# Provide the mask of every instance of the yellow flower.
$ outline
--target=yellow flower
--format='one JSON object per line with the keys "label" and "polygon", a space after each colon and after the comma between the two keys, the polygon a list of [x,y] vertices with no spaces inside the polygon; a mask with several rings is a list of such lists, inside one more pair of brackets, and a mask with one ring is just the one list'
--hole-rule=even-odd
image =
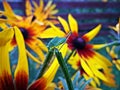
{"label": "yellow flower", "polygon": [[[30,2],[30,0],[26,0],[26,16],[24,16],[16,15],[13,11],[10,5],[4,0],[3,2],[4,10],[3,12],[2,10],[0,14],[6,17],[6,19],[1,18],[0,21],[1,23],[4,22],[12,26],[16,26],[19,27],[20,31],[21,31],[24,38],[25,42],[29,48],[30,47],[39,57],[38,58],[34,57],[27,49],[26,51],[29,56],[30,57],[36,61],[36,62],[40,63],[40,61],[36,59],[40,59],[42,63],[45,58],[44,53],[45,52],[49,51],[48,50],[46,46],[42,41],[40,38],[40,35],[48,25],[47,23],[49,22],[54,23],[55,23],[54,18],[54,14],[58,13],[57,12],[56,8],[55,10],[56,5],[54,3],[52,6],[52,1],[49,1],[47,5],[44,8],[44,5],[43,0],[40,0],[40,6],[36,4],[33,0],[34,5],[34,9],[32,6]],[[13,39],[11,44],[13,45],[11,46],[15,46],[16,44],[16,43],[15,39]],[[6,27],[2,25],[0,25],[1,28],[5,29]]]}
{"label": "yellow flower", "polygon": [[[43,75],[43,76],[39,78],[39,79],[35,81],[30,85],[28,86],[29,75],[29,71],[28,64],[27,55],[25,50],[25,46],[23,37],[20,31],[17,27],[13,27],[15,28],[6,29],[0,32],[0,56],[1,54],[0,59],[1,64],[0,67],[0,90],[50,90],[52,86],[53,87],[55,86],[51,84],[51,83],[56,73],[59,66],[58,62],[57,61],[56,59],[51,65],[46,71]],[[12,41],[14,34],[15,36],[16,42],[18,46],[18,51],[19,53],[18,58],[18,62],[14,75],[14,80],[12,77],[10,66],[9,50],[11,39]]]}
{"label": "yellow flower", "polygon": [[120,59],[118,59],[118,55],[116,54],[114,50],[115,50],[115,46],[114,45],[111,49],[111,51],[109,47],[106,48],[106,50],[112,59],[113,64],[114,63],[118,70],[120,70]]}
{"label": "yellow flower", "polygon": [[[64,29],[65,30],[62,30],[58,27],[55,26],[51,23],[50,22],[51,27],[44,31],[41,35],[42,38],[52,38],[57,36],[58,37],[66,37],[67,39],[66,43],[64,44],[69,47],[66,47],[67,50],[75,50],[75,54],[70,58],[73,58],[69,60],[69,62],[72,66],[74,69],[78,69],[81,65],[82,68],[88,76],[93,77],[95,76],[96,77],[101,80],[110,84],[112,84],[113,87],[115,84],[114,82],[110,82],[110,73],[108,72],[107,74],[107,70],[108,71],[110,71],[108,67],[111,67],[112,65],[112,63],[106,58],[102,55],[93,50],[96,49],[98,49],[104,46],[104,44],[96,45],[89,44],[89,40],[90,42],[97,34],[100,31],[101,25],[99,25],[95,28],[89,32],[82,36],[81,37],[78,33],[78,26],[77,22],[70,13],[68,16],[68,24],[63,18],[59,17],[58,18],[58,19],[62,25]],[[102,72],[99,70],[98,65],[107,75],[107,76]],[[75,62],[79,60],[80,63],[77,63]],[[68,35],[70,32],[71,34],[68,37]],[[95,84],[94,86],[96,86]]]}

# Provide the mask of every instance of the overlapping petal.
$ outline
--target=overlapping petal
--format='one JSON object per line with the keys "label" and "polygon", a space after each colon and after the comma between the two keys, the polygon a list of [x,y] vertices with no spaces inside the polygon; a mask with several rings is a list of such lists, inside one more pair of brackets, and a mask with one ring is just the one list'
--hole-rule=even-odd
{"label": "overlapping petal", "polygon": [[[41,77],[29,86],[28,85],[29,73],[28,64],[27,55],[25,47],[24,39],[21,32],[20,31],[17,27],[13,27],[8,30],[4,30],[0,32],[0,55],[1,53],[0,59],[1,63],[0,68],[0,90],[50,90],[51,87],[54,90],[55,87],[53,86],[54,85],[50,86],[52,81],[53,80],[56,73],[58,69],[59,65],[58,61],[57,60],[56,58],[51,65],[46,71],[43,75],[42,77]],[[14,79],[13,79],[12,79],[11,71],[10,66],[9,49],[10,43],[13,38],[14,35],[15,37],[18,48],[18,61],[17,66],[15,70],[14,77]],[[63,47],[63,49],[60,49],[65,53],[62,53],[64,57],[66,53],[66,52]],[[66,48],[66,44],[64,47]],[[14,80],[14,84],[13,81],[13,80]],[[6,37],[7,36],[9,37]]]}
{"label": "overlapping petal", "polygon": [[[34,51],[35,51],[36,54],[38,54],[39,58],[36,57],[31,54],[31,56],[30,53],[29,51],[28,54],[31,57],[35,57],[33,58],[35,62],[37,59],[37,62],[43,61],[45,56],[44,53],[45,52],[49,51],[48,50],[46,46],[42,41],[42,40],[38,38],[41,38],[40,35],[46,28],[49,25],[48,22],[53,23],[55,22],[50,21],[54,19],[51,19],[49,22],[48,18],[52,18],[55,16],[53,15],[57,13],[56,10],[56,5],[51,3],[53,2],[51,1],[49,1],[47,5],[44,8],[44,1],[42,0],[40,0],[40,5],[39,5],[34,1],[33,0],[35,7],[35,8],[33,7],[31,2],[29,1],[31,0],[26,0],[26,15],[28,16],[24,16],[16,15],[13,11],[11,7],[7,2],[7,1],[3,0],[5,1],[3,1],[4,11],[1,11],[2,15],[3,15],[7,18],[5,19],[0,19],[0,22],[5,22],[10,25],[12,26],[16,26],[19,27],[20,31],[21,31],[24,38],[26,44]],[[15,38],[11,44],[11,50],[12,48],[12,47],[16,46],[16,43]],[[5,27],[2,25],[0,26],[4,29]],[[12,14],[9,14],[10,13]]]}
{"label": "overlapping petal", "polygon": [[[0,32],[0,64],[1,62],[0,69],[0,90],[14,90],[14,88],[13,84],[11,71],[10,67],[9,54],[9,50],[8,52],[10,45],[10,41],[12,40],[14,33],[12,27],[11,29],[5,30]],[[4,37],[7,36],[6,38]]]}
{"label": "overlapping petal", "polygon": [[[69,14],[68,17],[68,24],[63,18],[59,17],[58,18],[58,19],[63,27],[63,30],[62,30],[56,26],[52,25],[51,26],[51,27],[47,29],[50,31],[44,31],[48,33],[46,33],[42,32],[47,35],[50,33],[51,34],[47,37],[44,38],[51,38],[56,36],[53,34],[57,34],[55,32],[62,32],[67,35],[57,35],[60,37],[65,37],[67,38],[66,42],[68,47],[67,46],[65,50],[74,50],[76,51],[76,55],[72,56],[72,60],[70,57],[70,61],[67,62],[70,63],[74,69],[77,69],[82,68],[84,71],[88,76],[93,78],[96,77],[92,85],[97,86],[96,84],[100,85],[99,79],[102,80],[102,81],[110,84],[114,86],[115,84],[115,82],[111,83],[113,82],[110,83],[109,80],[114,81],[114,78],[111,78],[111,72],[107,73],[107,71],[111,71],[109,69],[112,65],[112,63],[106,58],[102,55],[93,50],[95,49],[99,49],[105,46],[107,44],[99,44],[95,45],[89,44],[89,40],[90,41],[97,35],[101,28],[101,24],[100,24],[90,31],[82,36],[82,37],[79,36],[78,31],[78,26],[77,22],[71,14]],[[107,74],[104,74],[101,70],[100,72],[101,68],[105,73]],[[71,34],[67,37],[66,37],[69,32]],[[53,32],[52,27],[55,31]],[[96,67],[99,66],[100,68]]]}
{"label": "overlapping petal", "polygon": [[14,27],[15,34],[15,38],[17,43],[19,53],[18,62],[15,72],[15,79],[16,89],[19,90],[26,90],[27,88],[29,76],[28,70],[29,72],[28,67],[27,54],[26,55],[24,40],[22,34],[18,28],[16,27]]}
{"label": "overlapping petal", "polygon": [[101,28],[101,24],[99,25],[95,28],[93,29],[89,32],[82,36],[82,39],[83,37],[86,42],[90,41],[97,35]]}

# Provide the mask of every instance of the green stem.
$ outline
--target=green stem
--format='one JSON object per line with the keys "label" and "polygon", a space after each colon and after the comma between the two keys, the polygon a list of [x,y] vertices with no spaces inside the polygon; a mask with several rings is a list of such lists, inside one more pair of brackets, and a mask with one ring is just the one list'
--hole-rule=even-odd
{"label": "green stem", "polygon": [[44,73],[44,72],[52,59],[54,54],[54,48],[50,49],[47,55],[44,63],[41,70],[40,69],[40,73],[39,71],[38,74],[37,79],[41,77]]}
{"label": "green stem", "polygon": [[57,58],[61,68],[63,72],[66,79],[66,80],[69,90],[74,90],[73,85],[68,72],[67,66],[62,56],[62,54],[57,50],[59,49],[56,49],[55,54]]}
{"label": "green stem", "polygon": [[103,47],[101,48],[104,48],[108,46],[116,45],[120,45],[120,40],[116,41],[114,41],[110,43],[107,44]]}

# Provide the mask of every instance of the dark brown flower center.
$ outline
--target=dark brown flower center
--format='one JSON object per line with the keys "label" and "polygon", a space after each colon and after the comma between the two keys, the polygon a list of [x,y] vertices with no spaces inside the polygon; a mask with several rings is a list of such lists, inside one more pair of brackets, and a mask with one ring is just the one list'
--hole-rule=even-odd
{"label": "dark brown flower center", "polygon": [[116,60],[114,61],[118,60],[118,58],[114,58],[116,57],[112,58],[112,60]]}
{"label": "dark brown flower center", "polygon": [[83,39],[79,37],[73,40],[73,44],[75,48],[76,49],[84,49],[86,45],[85,39],[84,41]]}
{"label": "dark brown flower center", "polygon": [[20,28],[21,31],[24,38],[25,39],[29,38],[28,37],[28,33],[27,30],[23,29],[25,28]]}

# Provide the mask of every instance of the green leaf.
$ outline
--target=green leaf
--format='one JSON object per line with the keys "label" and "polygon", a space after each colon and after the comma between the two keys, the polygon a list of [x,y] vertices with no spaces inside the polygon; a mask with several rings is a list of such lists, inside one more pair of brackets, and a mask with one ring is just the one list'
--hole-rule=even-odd
{"label": "green leaf", "polygon": [[46,57],[41,70],[40,69],[40,73],[39,71],[38,74],[37,79],[41,77],[44,73],[44,71],[48,68],[49,64],[51,61],[52,59],[53,61],[54,52],[54,48],[51,48],[48,52],[48,53]]}
{"label": "green leaf", "polygon": [[61,68],[63,72],[68,86],[69,90],[74,90],[72,82],[69,75],[67,66],[62,56],[62,55],[58,50],[57,48],[55,51],[55,54],[57,58]]}
{"label": "green leaf", "polygon": [[56,38],[54,38],[49,42],[47,46],[49,50],[52,46],[53,47],[57,46],[65,42],[66,40],[66,38],[54,37]]}

